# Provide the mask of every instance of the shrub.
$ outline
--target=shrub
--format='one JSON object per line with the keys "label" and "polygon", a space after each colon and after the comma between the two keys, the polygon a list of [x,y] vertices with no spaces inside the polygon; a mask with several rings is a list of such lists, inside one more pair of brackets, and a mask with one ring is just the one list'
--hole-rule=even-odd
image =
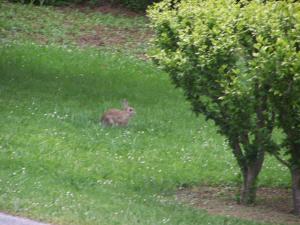
{"label": "shrub", "polygon": [[[247,197],[247,181],[251,175],[247,176],[248,171],[255,171],[252,176],[254,182],[261,168],[265,151],[272,153],[279,161],[288,166],[291,172],[294,206],[294,213],[300,215],[300,52],[300,4],[296,1],[251,1],[211,0],[204,1],[198,0],[190,0],[177,5],[176,9],[171,9],[169,1],[163,2],[156,6],[149,12],[156,35],[153,51],[153,59],[168,72],[176,86],[183,89],[188,100],[192,103],[193,109],[196,113],[203,113],[207,119],[212,119],[218,127],[220,132],[227,137],[242,172],[244,181],[244,190],[241,201],[248,202],[253,202],[255,195],[255,191],[249,192]],[[285,134],[284,140],[280,145],[276,145],[271,138],[273,128],[275,121]],[[288,161],[281,157],[282,151],[287,156]],[[254,190],[256,186],[250,183]]]}
{"label": "shrub", "polygon": [[[285,134],[284,142],[281,145],[281,151],[273,151],[273,153],[279,161],[286,165],[291,170],[294,209],[295,214],[300,215],[300,51],[300,3],[293,3],[285,1],[275,2],[262,5],[252,1],[243,12],[241,18],[243,29],[249,31],[249,38],[253,40],[242,47],[248,49],[252,55],[250,68],[252,72],[250,81],[259,80],[260,85],[259,89],[265,85],[268,86],[267,90],[260,90],[268,97],[277,116],[278,126],[282,129]],[[282,151],[287,156],[287,160],[281,157]]]}
{"label": "shrub", "polygon": [[204,114],[206,118],[214,121],[218,128],[220,133],[227,137],[242,174],[243,180],[241,199],[242,204],[250,204],[255,201],[256,191],[256,181],[263,164],[265,151],[271,151],[275,145],[271,138],[274,121],[274,116],[269,99],[265,96],[265,91],[270,87],[266,84],[261,84],[257,78],[249,84],[248,80],[251,76],[251,70],[253,59],[252,54],[256,37],[252,35],[251,30],[245,29],[248,21],[243,21],[241,17],[244,11],[247,12],[247,4],[240,5],[233,0],[186,0],[174,6],[172,1],[164,1],[155,6],[148,12],[157,36],[153,43],[152,57],[160,66],[168,72],[175,85],[183,89],[186,97],[192,104],[194,112]]}

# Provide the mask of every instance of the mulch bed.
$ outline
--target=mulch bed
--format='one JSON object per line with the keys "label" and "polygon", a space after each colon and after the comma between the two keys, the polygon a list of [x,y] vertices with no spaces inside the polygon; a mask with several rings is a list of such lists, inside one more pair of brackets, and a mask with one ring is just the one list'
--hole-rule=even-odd
{"label": "mulch bed", "polygon": [[291,192],[289,189],[273,188],[259,188],[257,194],[257,202],[255,206],[245,206],[238,204],[236,200],[238,191],[236,188],[230,187],[221,187],[199,186],[201,187],[187,188],[183,188],[177,191],[177,200],[182,203],[190,205],[194,207],[206,210],[210,214],[236,217],[239,218],[263,222],[268,222],[276,224],[290,224],[288,225],[300,224],[300,218],[291,214],[292,206]]}

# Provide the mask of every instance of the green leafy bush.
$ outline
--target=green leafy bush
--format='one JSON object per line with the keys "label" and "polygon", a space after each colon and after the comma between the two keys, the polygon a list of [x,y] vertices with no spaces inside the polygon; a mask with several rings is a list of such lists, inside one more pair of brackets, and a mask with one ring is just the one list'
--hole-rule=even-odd
{"label": "green leafy bush", "polygon": [[[196,113],[203,113],[207,119],[213,120],[219,128],[220,132],[228,138],[244,178],[244,189],[247,189],[247,171],[256,171],[252,176],[254,182],[261,168],[265,150],[270,152],[291,170],[292,184],[295,214],[300,214],[300,55],[300,4],[295,1],[238,1],[224,0],[220,1],[212,0],[205,1],[195,0],[190,0],[177,5],[176,9],[172,9],[170,1],[166,1],[154,7],[150,12],[150,16],[157,34],[154,42],[153,55],[154,60],[168,72],[176,86],[183,89],[188,100],[192,103],[193,109]],[[285,134],[284,141],[279,145],[274,143],[271,138],[272,132],[275,123]],[[255,197],[255,184],[250,184],[254,191],[250,192],[245,202],[252,202]],[[287,160],[281,157],[280,152],[286,153]]]}
{"label": "green leafy bush", "polygon": [[[272,85],[271,81],[276,74],[276,67],[285,64],[286,60],[276,56],[276,62],[272,57],[275,52],[282,55],[283,50],[276,45],[288,45],[297,66],[288,64],[288,68],[295,68],[292,72],[299,71],[299,19],[299,4],[282,1],[245,1],[223,0],[189,0],[178,3],[174,8],[173,1],[166,0],[149,9],[149,15],[156,33],[156,37],[153,43],[152,57],[162,68],[168,72],[175,85],[183,89],[186,97],[192,104],[194,112],[204,114],[206,118],[214,121],[223,135],[227,137],[243,176],[243,183],[241,201],[246,204],[254,202],[255,198],[256,179],[262,167],[265,151],[275,153],[279,148],[271,139],[276,117],[285,115],[275,105],[275,98],[269,95]],[[289,80],[279,74],[279,79]],[[273,21],[277,21],[278,26],[273,26]],[[285,82],[287,90],[290,82]],[[287,62],[293,62],[290,58]]]}
{"label": "green leafy bush", "polygon": [[[250,3],[242,13],[241,18],[243,29],[248,31],[252,40],[248,41],[247,45],[243,44],[243,48],[248,48],[252,56],[248,66],[251,70],[251,78],[249,82],[254,80],[258,80],[260,84],[259,89],[268,97],[277,116],[278,127],[285,133],[285,137],[279,148],[275,148],[273,152],[277,159],[288,167],[291,171],[294,206],[294,213],[300,215],[300,51],[300,3],[290,3],[283,1],[274,3],[269,3],[262,5],[255,2]],[[260,88],[267,85],[267,89],[263,90]],[[281,157],[282,152],[287,157]],[[248,84],[248,89],[252,86]]]}

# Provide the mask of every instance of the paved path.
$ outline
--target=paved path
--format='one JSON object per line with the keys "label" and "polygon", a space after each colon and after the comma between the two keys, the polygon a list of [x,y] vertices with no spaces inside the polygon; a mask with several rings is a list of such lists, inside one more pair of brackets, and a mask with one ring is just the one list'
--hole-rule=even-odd
{"label": "paved path", "polygon": [[3,213],[0,212],[0,225],[50,225],[48,224],[40,223],[35,221],[19,217],[13,216]]}

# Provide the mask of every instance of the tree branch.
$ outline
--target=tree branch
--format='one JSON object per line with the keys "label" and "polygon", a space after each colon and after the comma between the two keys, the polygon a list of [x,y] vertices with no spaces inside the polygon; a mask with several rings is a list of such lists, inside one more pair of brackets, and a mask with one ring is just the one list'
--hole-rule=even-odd
{"label": "tree branch", "polygon": [[247,166],[246,162],[245,157],[238,141],[234,140],[229,141],[231,142],[231,146],[232,146],[233,153],[237,161],[239,166],[243,173],[245,173],[247,170]]}
{"label": "tree branch", "polygon": [[291,167],[290,163],[289,163],[283,159],[277,154],[273,154],[278,161],[281,162],[281,163],[289,168],[291,168]]}
{"label": "tree branch", "polygon": [[246,144],[244,145],[249,145],[250,144],[249,139],[248,131],[246,131],[242,133],[241,138],[242,143]]}

